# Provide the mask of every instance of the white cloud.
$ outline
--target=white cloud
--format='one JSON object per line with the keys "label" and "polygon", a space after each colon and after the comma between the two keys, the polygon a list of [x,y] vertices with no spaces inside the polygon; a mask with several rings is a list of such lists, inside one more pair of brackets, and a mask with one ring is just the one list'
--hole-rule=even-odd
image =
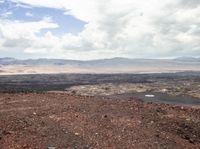
{"label": "white cloud", "polygon": [[29,17],[32,17],[34,15],[32,13],[28,12],[26,12],[25,15]]}
{"label": "white cloud", "polygon": [[43,20],[35,22],[26,22],[14,21],[4,20],[0,20],[0,31],[2,35],[5,39],[11,39],[28,38],[37,38],[36,35],[36,33],[39,33],[42,29],[49,28],[55,28],[59,27],[56,23],[50,22],[48,19],[44,18]]}
{"label": "white cloud", "polygon": [[[9,54],[15,53],[19,53],[19,55],[22,55],[28,53],[36,53],[40,54],[39,48],[44,50],[42,51],[46,51],[46,55],[48,52],[48,48],[51,46],[47,46],[47,45],[51,45],[52,46],[50,47],[54,47],[52,40],[49,40],[48,33],[46,35],[42,36],[37,36],[37,34],[41,32],[42,29],[55,28],[59,27],[57,24],[45,18],[43,20],[35,22],[29,22],[11,21],[3,19],[0,19],[0,53],[11,53]],[[46,50],[43,49],[47,48],[46,49]],[[11,55],[14,56],[16,55]]]}
{"label": "white cloud", "polygon": [[157,0],[122,0],[61,0],[57,1],[47,0],[11,0],[23,4],[27,4],[31,6],[54,8],[64,10],[65,14],[69,14],[83,21],[87,22],[83,31],[76,35],[66,33],[66,34],[60,37],[56,37],[49,32],[45,35],[41,37],[35,36],[44,28],[52,28],[59,27],[49,19],[48,19],[37,22],[32,22],[28,23],[24,22],[8,22],[0,23],[0,29],[5,39],[19,39],[28,38],[30,41],[30,46],[23,51],[40,56],[41,53],[50,57],[59,57],[81,59],[88,59],[119,56],[136,57],[165,57],[187,55],[193,55],[200,54],[200,30],[198,26],[200,25],[200,2],[197,0],[191,0],[189,4],[186,0],[167,0],[163,1]]}
{"label": "white cloud", "polygon": [[[7,18],[13,14],[11,11],[9,11],[7,12],[1,13],[0,16],[2,18]],[[0,1],[0,3],[1,3],[1,2]]]}

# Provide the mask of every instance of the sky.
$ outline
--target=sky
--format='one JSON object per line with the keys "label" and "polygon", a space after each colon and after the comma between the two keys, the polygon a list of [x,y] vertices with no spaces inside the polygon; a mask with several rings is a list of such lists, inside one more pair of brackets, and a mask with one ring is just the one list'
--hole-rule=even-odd
{"label": "sky", "polygon": [[0,57],[13,57],[22,59],[33,58],[50,58],[73,59],[82,60],[118,57],[137,58],[170,58],[188,56],[200,57],[200,0],[112,0],[0,0]]}

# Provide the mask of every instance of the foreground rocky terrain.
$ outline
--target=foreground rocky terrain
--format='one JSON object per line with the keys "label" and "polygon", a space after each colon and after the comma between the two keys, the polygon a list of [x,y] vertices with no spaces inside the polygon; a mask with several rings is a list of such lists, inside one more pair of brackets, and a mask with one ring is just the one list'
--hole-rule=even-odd
{"label": "foreground rocky terrain", "polygon": [[200,148],[200,111],[199,107],[187,107],[162,104],[146,103],[136,99],[126,99],[126,100],[102,97],[96,97],[72,95],[61,93],[22,93],[14,94],[0,93],[0,149],[41,149],[51,147],[55,147],[56,149],[77,148],[82,148],[86,149],[93,148],[125,148],[139,148],[144,149],[148,148],[157,149],[188,148]]}

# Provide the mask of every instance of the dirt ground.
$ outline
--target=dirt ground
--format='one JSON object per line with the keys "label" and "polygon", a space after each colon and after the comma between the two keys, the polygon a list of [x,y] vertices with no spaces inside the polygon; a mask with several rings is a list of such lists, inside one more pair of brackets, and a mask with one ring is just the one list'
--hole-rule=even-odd
{"label": "dirt ground", "polygon": [[185,107],[162,104],[146,103],[138,100],[128,99],[124,100],[103,98],[104,97],[92,97],[86,96],[70,95],[59,93],[31,93],[25,94],[21,93],[15,94],[0,93],[0,149],[46,149],[50,147],[57,149],[97,149],[128,149],[132,148],[139,149],[171,149],[175,148],[180,149],[200,148],[200,109],[197,107]]}

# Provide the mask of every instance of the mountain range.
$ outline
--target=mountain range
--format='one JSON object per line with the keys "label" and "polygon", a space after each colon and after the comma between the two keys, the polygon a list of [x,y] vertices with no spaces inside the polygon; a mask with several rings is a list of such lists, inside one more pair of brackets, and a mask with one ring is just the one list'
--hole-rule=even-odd
{"label": "mountain range", "polygon": [[0,65],[74,65],[79,66],[83,65],[84,66],[93,65],[97,65],[101,66],[106,65],[104,66],[113,65],[121,65],[126,64],[124,65],[136,64],[136,63],[140,64],[144,64],[146,63],[148,65],[150,63],[162,62],[167,63],[175,63],[179,62],[184,63],[192,63],[197,62],[195,63],[200,63],[200,58],[188,57],[180,57],[173,59],[135,59],[123,58],[119,57],[108,59],[90,60],[85,61],[81,60],[77,60],[59,59],[47,59],[43,58],[37,59],[28,59],[22,60],[9,57],[4,57],[6,58],[0,58]]}
{"label": "mountain range", "polygon": [[188,57],[180,57],[172,59],[134,59],[124,58],[118,57],[109,59],[89,60],[78,60],[56,59],[47,59],[43,58],[37,59],[27,59],[23,60],[7,57],[3,58],[0,58],[0,74],[12,74],[47,73],[141,73],[168,72],[191,71],[200,71],[200,58]]}

